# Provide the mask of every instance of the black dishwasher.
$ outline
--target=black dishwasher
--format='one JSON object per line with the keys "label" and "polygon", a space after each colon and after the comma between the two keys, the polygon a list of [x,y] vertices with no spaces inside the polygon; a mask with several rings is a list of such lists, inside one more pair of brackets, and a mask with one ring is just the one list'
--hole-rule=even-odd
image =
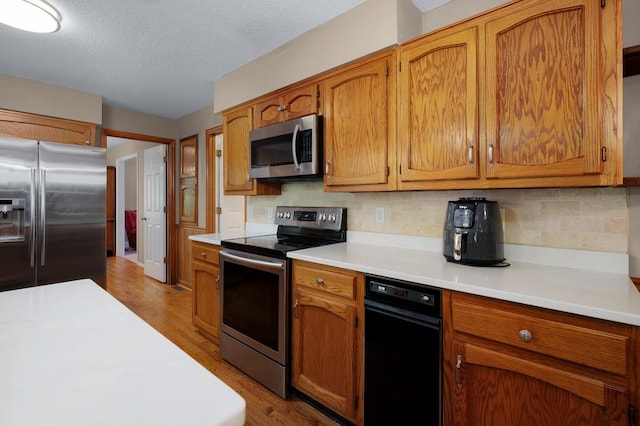
{"label": "black dishwasher", "polygon": [[440,289],[397,280],[369,275],[366,279],[365,308],[364,422],[366,426],[382,425],[440,425],[442,421],[442,376],[441,295]]}

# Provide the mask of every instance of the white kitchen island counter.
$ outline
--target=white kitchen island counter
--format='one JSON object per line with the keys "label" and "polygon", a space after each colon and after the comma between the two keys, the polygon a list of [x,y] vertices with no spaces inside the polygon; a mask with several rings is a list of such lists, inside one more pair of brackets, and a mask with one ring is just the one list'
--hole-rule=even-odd
{"label": "white kitchen island counter", "polygon": [[93,425],[243,425],[245,418],[245,401],[238,394],[92,281],[80,280],[0,293],[0,425],[22,426],[33,425]]}

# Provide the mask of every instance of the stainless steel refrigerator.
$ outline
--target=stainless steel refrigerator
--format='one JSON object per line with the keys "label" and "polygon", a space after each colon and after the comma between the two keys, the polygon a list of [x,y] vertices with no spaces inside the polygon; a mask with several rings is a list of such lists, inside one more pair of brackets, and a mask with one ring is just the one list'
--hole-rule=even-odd
{"label": "stainless steel refrigerator", "polygon": [[93,147],[0,137],[0,291],[89,277],[104,287],[106,272],[105,227],[106,149]]}

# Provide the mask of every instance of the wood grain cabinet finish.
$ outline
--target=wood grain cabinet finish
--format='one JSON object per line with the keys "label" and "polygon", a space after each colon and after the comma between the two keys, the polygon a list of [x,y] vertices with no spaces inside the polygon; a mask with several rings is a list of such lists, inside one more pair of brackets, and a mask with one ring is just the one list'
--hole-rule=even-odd
{"label": "wood grain cabinet finish", "polygon": [[621,157],[622,137],[618,122],[622,106],[619,85],[621,81],[619,33],[620,2],[616,0],[602,2],[587,0],[547,0],[514,2],[461,23],[411,41],[400,47],[399,132],[399,189],[409,190],[424,189],[496,188],[615,185],[622,183]]}
{"label": "wood grain cabinet finish", "polygon": [[312,84],[287,90],[284,94],[280,94],[261,101],[253,106],[254,128],[257,128],[319,112],[320,84]]}
{"label": "wood grain cabinet finish", "polygon": [[339,72],[324,79],[324,124],[325,168],[324,187],[325,191],[386,191],[396,189],[396,53],[395,49],[365,59],[349,66]]}
{"label": "wood grain cabinet finish", "polygon": [[193,294],[192,299],[193,306],[192,315],[192,323],[201,330],[205,336],[217,342],[219,341],[220,318],[220,286],[219,277],[220,273],[219,266],[219,247],[209,244],[192,241],[192,290]]}
{"label": "wood grain cabinet finish", "polygon": [[27,139],[81,145],[96,146],[96,126],[95,124],[43,116],[0,109],[0,135],[17,137]]}
{"label": "wood grain cabinet finish", "polygon": [[450,299],[451,317],[443,320],[451,334],[445,333],[444,353],[445,383],[445,425],[502,425],[525,424],[564,425],[621,425],[636,424],[635,404],[638,369],[637,360],[637,330],[630,326],[454,292]]}
{"label": "wood grain cabinet finish", "polygon": [[299,261],[294,261],[293,271],[292,324],[292,383],[294,387],[354,423],[361,417],[360,386],[362,362],[362,327],[358,325],[358,318],[362,318],[362,291],[364,287],[362,274],[336,268]]}
{"label": "wood grain cabinet finish", "polygon": [[[556,176],[578,176],[601,173],[603,168],[601,102],[602,82],[599,77],[603,64],[600,59],[601,31],[614,31],[616,22],[603,23],[601,19],[601,2],[589,0],[562,0],[550,2],[541,2],[530,8],[493,19],[486,23],[486,113],[487,155],[485,167],[487,179]],[[608,7],[614,7],[613,0]]]}
{"label": "wood grain cabinet finish", "polygon": [[223,113],[223,138],[224,191],[225,195],[280,195],[280,184],[272,183],[265,183],[249,178],[249,132],[252,128],[252,107],[243,107]]}
{"label": "wood grain cabinet finish", "polygon": [[400,189],[429,189],[433,181],[457,179],[475,179],[479,177],[478,154],[479,150],[478,127],[478,28],[474,26],[440,38],[424,38],[402,48],[401,54],[399,128]]}

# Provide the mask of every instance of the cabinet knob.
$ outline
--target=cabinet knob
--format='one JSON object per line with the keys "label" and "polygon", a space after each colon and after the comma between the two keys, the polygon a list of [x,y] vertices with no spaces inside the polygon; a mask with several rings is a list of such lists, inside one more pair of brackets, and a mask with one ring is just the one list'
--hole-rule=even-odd
{"label": "cabinet knob", "polygon": [[206,252],[202,251],[201,253],[201,257],[204,257],[202,258],[206,257]]}
{"label": "cabinet knob", "polygon": [[520,330],[519,334],[520,340],[526,343],[527,343],[531,341],[533,337],[531,332],[529,330],[523,329],[524,330]]}
{"label": "cabinet knob", "polygon": [[321,278],[317,278],[316,280],[316,284],[319,286],[323,285],[324,284],[324,280]]}

